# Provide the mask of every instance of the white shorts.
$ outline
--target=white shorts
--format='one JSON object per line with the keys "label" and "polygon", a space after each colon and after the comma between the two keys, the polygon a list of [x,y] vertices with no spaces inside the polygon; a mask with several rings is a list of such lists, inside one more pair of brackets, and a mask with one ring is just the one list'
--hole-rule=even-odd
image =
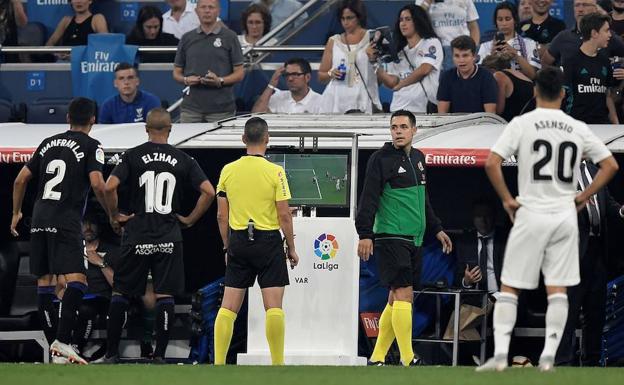
{"label": "white shorts", "polygon": [[558,213],[538,213],[522,207],[516,212],[514,225],[509,235],[505,253],[501,278],[502,283],[508,286],[519,289],[534,289],[538,287],[541,269],[544,276],[544,282],[546,286],[573,286],[580,283],[578,243],[578,232],[577,214],[574,208]]}

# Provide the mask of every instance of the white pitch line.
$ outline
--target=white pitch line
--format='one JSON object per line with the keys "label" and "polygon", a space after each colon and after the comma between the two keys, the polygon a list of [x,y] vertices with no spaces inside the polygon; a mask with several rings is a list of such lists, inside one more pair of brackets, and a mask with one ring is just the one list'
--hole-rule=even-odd
{"label": "white pitch line", "polygon": [[321,191],[320,193],[320,188],[318,182],[318,178],[317,180],[316,174],[314,169],[312,169],[313,173],[314,173],[315,181],[316,181],[315,183],[317,187],[317,189],[319,193],[320,198],[318,199],[323,199],[322,196]]}

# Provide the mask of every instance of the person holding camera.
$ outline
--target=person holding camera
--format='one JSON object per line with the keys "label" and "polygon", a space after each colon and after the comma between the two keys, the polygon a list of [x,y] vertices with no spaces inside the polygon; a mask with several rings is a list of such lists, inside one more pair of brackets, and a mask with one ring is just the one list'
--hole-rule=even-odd
{"label": "person holding camera", "polygon": [[324,84],[328,84],[322,96],[320,112],[342,114],[348,111],[358,110],[369,114],[381,109],[378,86],[373,66],[369,61],[366,52],[369,42],[369,31],[365,30],[366,22],[366,9],[360,0],[343,0],[339,5],[337,15],[345,32],[331,36],[326,45],[319,68],[318,75],[319,81]]}
{"label": "person holding camera", "polygon": [[236,107],[233,86],[244,79],[243,64],[244,60],[237,35],[217,19],[220,11],[220,5],[218,0],[199,0],[195,9],[200,21],[200,27],[183,35],[178,46],[174,63],[173,76],[174,80],[185,85],[189,88],[189,93],[185,96],[181,106],[180,122],[187,123],[215,122],[235,115]]}
{"label": "person holding camera", "polygon": [[510,58],[512,69],[518,70],[531,79],[535,78],[536,73],[541,67],[541,63],[539,55],[537,43],[532,39],[520,36],[517,32],[519,20],[515,5],[508,1],[504,1],[496,6],[494,14],[494,23],[498,32],[492,41],[482,43],[478,52],[479,64],[487,56],[493,53],[502,54]]}
{"label": "person holding camera", "polygon": [[[390,107],[390,111],[407,110],[414,112],[427,112],[427,102],[437,103],[436,97],[438,86],[439,75],[443,60],[443,53],[442,46],[434,31],[432,24],[426,12],[421,7],[411,4],[403,7],[400,11],[394,34],[399,59],[399,63],[392,62],[388,64],[387,71],[380,67],[376,70],[378,80],[394,91],[392,102]],[[366,52],[373,63],[378,59],[379,53],[375,46],[370,45]]]}

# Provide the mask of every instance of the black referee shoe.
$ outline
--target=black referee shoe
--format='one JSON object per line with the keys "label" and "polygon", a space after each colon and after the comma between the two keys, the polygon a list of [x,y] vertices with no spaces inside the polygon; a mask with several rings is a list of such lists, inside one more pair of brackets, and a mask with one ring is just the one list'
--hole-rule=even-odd
{"label": "black referee shoe", "polygon": [[367,361],[367,366],[385,366],[385,362],[381,361],[369,361],[371,360]]}
{"label": "black referee shoe", "polygon": [[411,366],[419,366],[423,365],[422,359],[418,356],[416,355],[414,355],[414,357],[407,366],[413,367]]}

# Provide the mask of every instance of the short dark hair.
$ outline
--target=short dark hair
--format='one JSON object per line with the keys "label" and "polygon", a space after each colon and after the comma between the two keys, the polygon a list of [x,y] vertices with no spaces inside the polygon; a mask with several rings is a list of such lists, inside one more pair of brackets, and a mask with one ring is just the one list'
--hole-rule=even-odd
{"label": "short dark hair", "polygon": [[289,58],[284,64],[284,66],[291,65],[298,65],[303,73],[307,74],[312,72],[310,64],[306,59],[300,58]]}
{"label": "short dark hair", "polygon": [[564,77],[562,71],[557,67],[545,67],[538,71],[534,80],[534,83],[539,97],[548,101],[556,101],[560,96],[564,81]]}
{"label": "short dark hair", "polygon": [[474,54],[472,55],[476,55],[476,45],[474,41],[471,37],[466,35],[462,35],[457,37],[451,41],[451,45],[452,49],[456,49],[464,51],[465,50],[469,50]]}
{"label": "short dark hair", "polygon": [[498,29],[496,22],[497,17],[499,10],[509,10],[511,13],[514,20],[514,30],[517,30],[519,22],[519,18],[516,5],[508,1],[504,1],[496,5],[493,15],[493,24],[496,29]]}
{"label": "short dark hair", "polygon": [[505,69],[511,69],[511,59],[507,56],[495,53],[492,53],[484,58],[481,65],[484,67],[494,71],[501,71]]}
{"label": "short dark hair", "polygon": [[86,126],[90,124],[92,119],[96,114],[96,104],[93,100],[83,97],[77,97],[72,100],[69,105],[68,109],[69,121],[70,125],[75,126]]}
{"label": "short dark hair", "polygon": [[359,25],[364,28],[366,27],[367,19],[367,14],[366,9],[364,5],[361,0],[342,0],[339,5],[337,11],[337,18],[340,23],[344,9],[348,9],[354,13],[359,21]]}
{"label": "short dark hair", "polygon": [[261,16],[264,24],[263,29],[263,35],[265,35],[271,30],[272,18],[271,14],[264,5],[260,4],[253,4],[253,3],[244,9],[242,13],[240,18],[242,30],[244,33],[248,33],[246,23],[249,16],[254,13],[259,13]]}
{"label": "short dark hair", "polygon": [[398,110],[394,112],[393,112],[391,116],[391,120],[396,117],[404,116],[408,117],[411,125],[413,128],[416,124],[416,119],[413,113],[407,110]]}
{"label": "short dark hair", "polygon": [[579,24],[579,28],[581,35],[583,41],[588,41],[591,37],[591,32],[595,30],[597,32],[602,28],[605,23],[610,23],[610,16],[606,15],[595,12],[586,15],[582,17]]}
{"label": "short dark hair", "polygon": [[115,74],[119,71],[130,69],[133,69],[135,73],[135,74],[138,78],[138,69],[133,65],[129,63],[125,62],[121,62],[115,67],[114,72]]}
{"label": "short dark hair", "polygon": [[261,143],[265,135],[268,131],[268,127],[267,122],[263,119],[259,117],[253,117],[246,121],[244,129],[244,134],[246,138],[248,143],[253,144],[257,144]]}

